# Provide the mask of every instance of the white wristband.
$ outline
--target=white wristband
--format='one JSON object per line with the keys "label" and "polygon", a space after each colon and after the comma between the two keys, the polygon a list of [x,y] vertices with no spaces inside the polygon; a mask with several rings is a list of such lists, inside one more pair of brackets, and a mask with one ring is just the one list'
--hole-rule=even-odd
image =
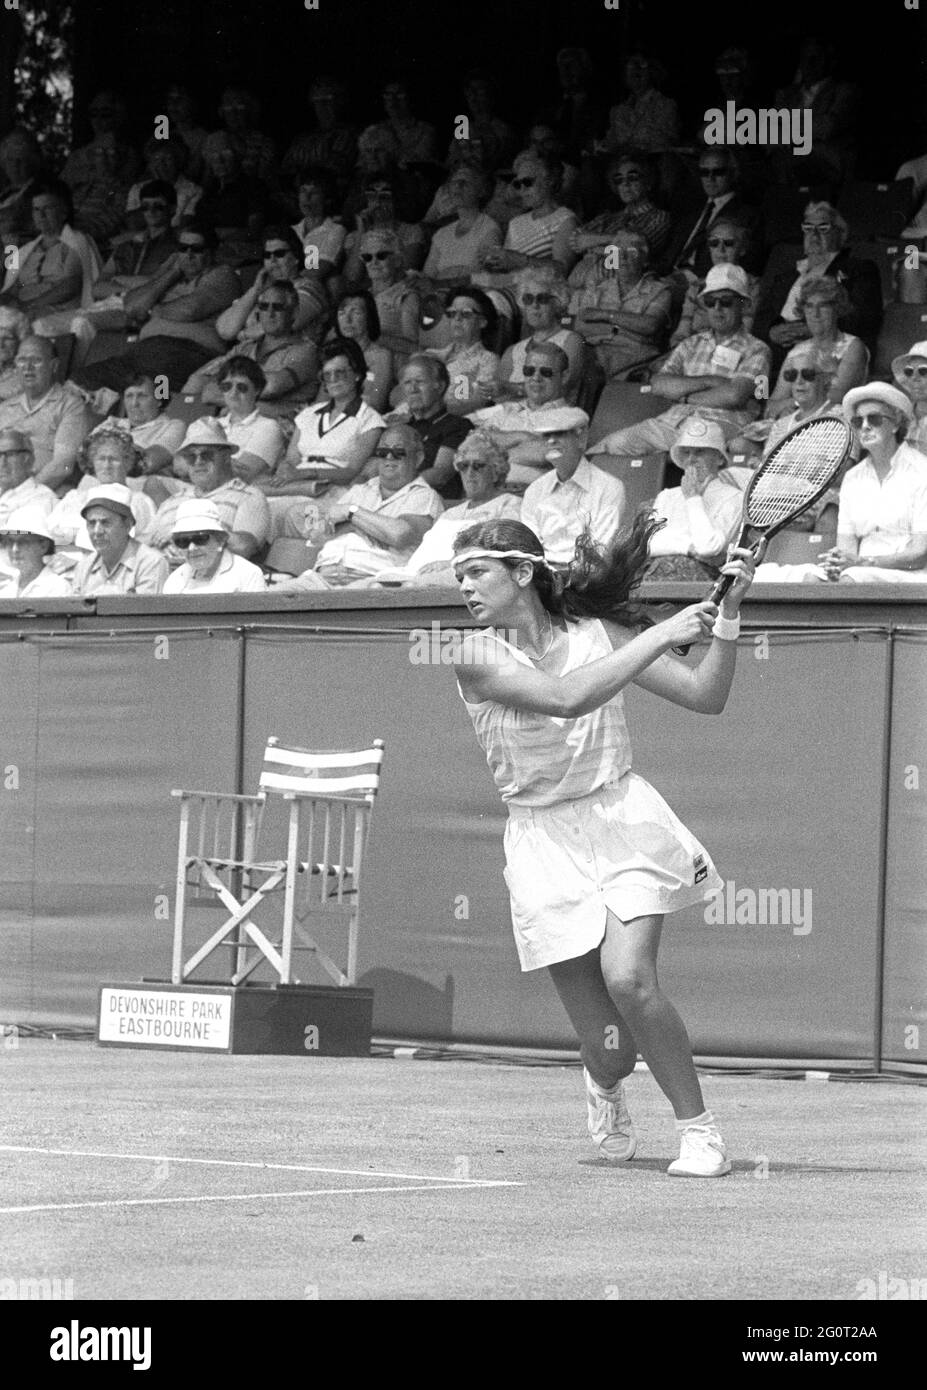
{"label": "white wristband", "polygon": [[741,626],[741,619],[739,614],[733,619],[725,617],[719,613],[712,630],[712,637],[725,641],[735,641],[740,634]]}

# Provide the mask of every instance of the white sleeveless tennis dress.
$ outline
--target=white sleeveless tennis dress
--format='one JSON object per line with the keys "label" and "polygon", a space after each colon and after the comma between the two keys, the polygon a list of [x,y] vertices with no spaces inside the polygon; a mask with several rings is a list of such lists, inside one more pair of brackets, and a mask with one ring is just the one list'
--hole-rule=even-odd
{"label": "white sleeveless tennis dress", "polygon": [[[509,815],[504,841],[514,934],[522,970],[532,970],[588,953],[604,940],[607,908],[623,921],[644,915],[668,913],[698,903],[723,885],[706,851],[650,785],[631,770],[631,752],[621,693],[591,713],[568,719],[522,711],[490,701],[465,704]],[[612,653],[613,647],[600,621],[585,619],[565,625],[570,646],[562,675]],[[524,664],[535,665],[526,654],[489,630],[485,631]]]}

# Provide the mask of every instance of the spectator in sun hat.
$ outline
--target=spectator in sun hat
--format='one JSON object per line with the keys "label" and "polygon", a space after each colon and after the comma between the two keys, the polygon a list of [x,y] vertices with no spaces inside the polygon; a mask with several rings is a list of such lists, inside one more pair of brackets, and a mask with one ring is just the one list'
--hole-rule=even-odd
{"label": "spectator in sun hat", "polygon": [[769,347],[742,328],[743,313],[750,300],[750,285],[746,272],[738,265],[719,263],[710,268],[698,300],[708,310],[709,328],[693,334],[675,346],[649,383],[654,394],[667,400],[669,407],[658,416],[610,433],[590,450],[591,454],[632,455],[671,449],[679,425],[692,414],[719,422],[729,438],[759,415],[758,383],[769,384],[771,356]]}
{"label": "spectator in sun hat", "polygon": [[72,580],[74,592],[81,595],[160,594],[168,574],[167,560],[155,550],[132,537],[135,520],[132,508],[132,492],[123,484],[107,484],[91,489],[81,510],[94,551],[78,562]]}
{"label": "spectator in sun hat", "polygon": [[165,550],[174,565],[179,565],[185,558],[171,543],[178,506],[185,496],[207,498],[216,505],[223,522],[230,534],[228,544],[230,550],[247,558],[254,556],[263,548],[270,536],[270,512],[266,498],[257,487],[233,476],[232,459],[239,447],[230,441],[221,423],[211,416],[191,422],[179,453],[188,467],[189,483],[184,490],[169,497],[161,504],[156,515],[152,535],[152,543]]}
{"label": "spectator in sun hat", "polygon": [[3,549],[3,560],[12,572],[0,571],[0,598],[33,597],[58,597],[71,595],[71,584],[63,575],[55,573],[46,567],[45,561],[55,550],[55,542],[48,529],[47,518],[42,509],[33,505],[21,508],[13,513],[0,527],[0,545]]}
{"label": "spectator in sun hat", "polygon": [[236,592],[264,592],[266,585],[261,568],[228,549],[229,533],[217,507],[207,499],[185,498],[179,502],[173,524],[172,545],[186,556],[184,563],[171,573],[164,586],[164,592],[170,594]]}
{"label": "spectator in sun hat", "polygon": [[905,442],[927,455],[927,341],[921,341],[912,345],[908,352],[892,360],[892,372],[896,385],[910,398],[915,416],[909,426]]}
{"label": "spectator in sun hat", "polygon": [[744,490],[751,473],[750,469],[730,467],[723,430],[718,423],[692,416],[682,424],[670,451],[671,460],[683,471],[681,485],[660,491],[653,503],[653,511],[667,524],[650,539],[650,554],[655,557],[646,574],[647,579],[715,579],[724,560],[727,546],[736,538],[741,516]]}

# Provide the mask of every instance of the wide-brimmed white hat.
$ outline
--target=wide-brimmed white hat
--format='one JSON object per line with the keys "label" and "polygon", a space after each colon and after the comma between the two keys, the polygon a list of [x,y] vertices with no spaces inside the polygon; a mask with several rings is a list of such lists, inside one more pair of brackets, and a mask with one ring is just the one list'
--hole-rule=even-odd
{"label": "wide-brimmed white hat", "polygon": [[218,419],[214,417],[203,417],[192,422],[189,426],[179,452],[183,453],[193,445],[202,445],[226,448],[231,452],[239,451],[239,446],[229,440],[224,428]]}
{"label": "wide-brimmed white hat", "polygon": [[8,536],[12,534],[26,534],[44,539],[51,543],[50,554],[55,550],[55,541],[47,526],[46,513],[39,507],[34,504],[19,508],[11,513],[6,522],[0,525],[0,536]]}
{"label": "wide-brimmed white hat", "polygon": [[172,534],[186,534],[201,531],[207,531],[228,535],[228,529],[215,504],[207,499],[189,498],[180,502],[172,526]]}
{"label": "wide-brimmed white hat", "polygon": [[670,457],[675,464],[682,467],[677,453],[683,448],[700,448],[711,449],[721,454],[724,463],[729,462],[723,430],[717,422],[704,419],[698,416],[692,416],[683,423],[670,450]]}
{"label": "wide-brimmed white hat", "polygon": [[842,400],[842,407],[845,417],[849,420],[856,407],[864,401],[877,401],[901,414],[909,424],[914,420],[914,408],[912,402],[899,388],[884,382],[878,381],[851,389]]}
{"label": "wide-brimmed white hat", "polygon": [[921,341],[916,343],[905,353],[893,359],[891,364],[892,372],[896,379],[904,366],[913,361],[927,361],[927,341]]}

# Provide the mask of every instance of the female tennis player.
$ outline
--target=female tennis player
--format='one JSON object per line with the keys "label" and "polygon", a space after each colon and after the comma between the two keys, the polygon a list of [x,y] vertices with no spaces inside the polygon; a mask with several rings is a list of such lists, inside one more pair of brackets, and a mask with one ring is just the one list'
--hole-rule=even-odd
{"label": "female tennis player", "polygon": [[[718,1177],[732,1170],[721,1135],[704,1103],[684,1023],[657,983],[656,961],[664,914],[696,903],[723,884],[707,853],[648,783],[633,772],[621,692],[632,682],[686,709],[719,714],[727,701],[735,666],[740,602],[754,575],[753,556],[745,549],[733,550],[722,572],[735,578],[720,607],[706,599],[650,627],[629,596],[648,560],[648,540],[661,523],[645,513],[605,554],[583,536],[565,578],[548,564],[536,534],[520,522],[501,520],[470,526],[455,539],[454,569],[470,613],[489,626],[463,640],[455,667],[459,688],[509,814],[504,843],[516,943],[523,971],[547,967],[581,1043],[590,1134],[604,1159],[617,1164],[632,1159],[637,1143],[621,1081],[634,1070],[638,1050],[674,1109],[682,1151],[667,1171],[675,1176]],[[710,640],[701,661],[693,666],[669,654],[672,647]]]}

